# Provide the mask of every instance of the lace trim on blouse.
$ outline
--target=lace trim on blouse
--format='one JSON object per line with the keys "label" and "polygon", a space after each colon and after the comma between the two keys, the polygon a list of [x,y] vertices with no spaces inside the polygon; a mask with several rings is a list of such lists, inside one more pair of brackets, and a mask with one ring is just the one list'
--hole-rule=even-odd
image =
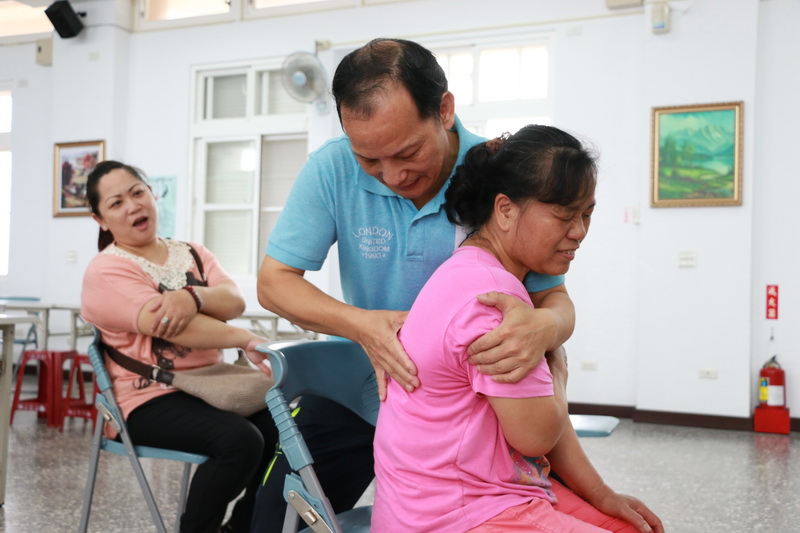
{"label": "lace trim on blouse", "polygon": [[131,260],[140,266],[158,285],[162,285],[168,290],[178,290],[187,285],[187,278],[186,274],[194,268],[195,262],[187,244],[183,242],[170,239],[163,239],[168,249],[168,258],[164,266],[154,263],[144,258],[131,253],[119,247],[114,242],[101,252]]}

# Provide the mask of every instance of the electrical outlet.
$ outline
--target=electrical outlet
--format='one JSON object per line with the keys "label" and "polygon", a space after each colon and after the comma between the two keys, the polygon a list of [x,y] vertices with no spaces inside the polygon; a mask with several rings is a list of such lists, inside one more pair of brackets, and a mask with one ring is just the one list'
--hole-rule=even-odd
{"label": "electrical outlet", "polygon": [[596,371],[598,367],[597,362],[594,360],[581,360],[580,365],[581,370],[588,371]]}
{"label": "electrical outlet", "polygon": [[717,368],[700,368],[698,374],[700,379],[718,379],[719,373]]}

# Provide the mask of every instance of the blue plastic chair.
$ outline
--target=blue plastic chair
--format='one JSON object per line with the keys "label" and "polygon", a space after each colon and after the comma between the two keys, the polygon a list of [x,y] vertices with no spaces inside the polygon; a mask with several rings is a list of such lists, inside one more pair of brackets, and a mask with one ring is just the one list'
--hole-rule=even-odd
{"label": "blue plastic chair", "polygon": [[313,460],[292,415],[289,403],[304,394],[314,394],[336,402],[348,408],[372,425],[376,424],[380,404],[374,370],[367,356],[358,344],[348,341],[305,340],[288,342],[266,343],[258,346],[258,350],[268,355],[276,382],[266,395],[267,405],[278,428],[280,443],[294,473],[287,475],[284,488],[284,497],[288,503],[282,533],[296,533],[302,519],[309,527],[303,530],[330,533],[355,533],[370,532],[371,506],[358,507],[336,515],[319,482],[313,468]]}
{"label": "blue plastic chair", "polygon": [[[99,331],[94,327],[95,335],[94,340],[88,348],[88,354],[94,370],[99,391],[96,400],[99,415],[92,444],[89,471],[82,510],[79,532],[83,533],[87,531],[91,508],[100,453],[101,450],[117,455],[128,457],[139,484],[158,533],[167,533],[167,529],[159,511],[151,489],[139,460],[143,458],[154,459],[165,459],[184,462],[177,517],[174,530],[178,533],[187,495],[192,464],[201,464],[209,458],[203,455],[145,446],[137,446],[133,444],[120,408],[114,395],[111,379],[106,369]],[[122,442],[110,439],[103,435],[107,423],[120,434]]]}

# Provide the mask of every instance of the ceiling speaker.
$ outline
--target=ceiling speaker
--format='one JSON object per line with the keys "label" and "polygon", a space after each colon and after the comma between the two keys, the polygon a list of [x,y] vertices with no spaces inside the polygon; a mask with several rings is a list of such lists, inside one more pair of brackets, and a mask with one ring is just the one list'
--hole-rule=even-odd
{"label": "ceiling speaker", "polygon": [[69,38],[77,36],[82,30],[84,26],[77,13],[73,9],[68,0],[60,0],[53,3],[45,10],[45,14],[47,15],[60,37],[65,38]]}

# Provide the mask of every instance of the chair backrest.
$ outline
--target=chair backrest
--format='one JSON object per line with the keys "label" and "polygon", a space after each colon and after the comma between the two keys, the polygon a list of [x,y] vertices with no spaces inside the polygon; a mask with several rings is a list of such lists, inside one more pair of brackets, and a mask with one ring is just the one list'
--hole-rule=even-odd
{"label": "chair backrest", "polygon": [[112,384],[110,376],[107,371],[105,366],[104,357],[105,351],[102,345],[101,335],[98,327],[92,326],[94,333],[94,338],[88,348],[87,352],[91,362],[95,375],[96,382],[99,390],[102,393],[111,388]]}
{"label": "chair backrest", "polygon": [[[284,486],[284,497],[289,504],[284,522],[284,532],[296,532],[300,517],[315,531],[340,533],[344,531],[313,469],[313,460],[287,403],[304,394],[314,394],[343,405],[371,424],[375,425],[380,404],[374,370],[367,356],[358,344],[348,341],[301,340],[288,342],[266,343],[258,346],[258,350],[268,355],[275,382],[266,397],[267,404],[278,430],[282,451],[294,472],[287,475]],[[352,510],[352,522],[348,524],[348,531],[369,531],[371,509],[364,507]]]}
{"label": "chair backrest", "polygon": [[375,425],[380,404],[374,370],[370,361],[360,345],[351,341],[339,340],[297,340],[299,341],[276,342],[263,344],[257,348],[269,355],[275,381],[274,388],[279,386],[288,402],[304,394],[315,394],[336,402],[348,408],[370,424]]}

